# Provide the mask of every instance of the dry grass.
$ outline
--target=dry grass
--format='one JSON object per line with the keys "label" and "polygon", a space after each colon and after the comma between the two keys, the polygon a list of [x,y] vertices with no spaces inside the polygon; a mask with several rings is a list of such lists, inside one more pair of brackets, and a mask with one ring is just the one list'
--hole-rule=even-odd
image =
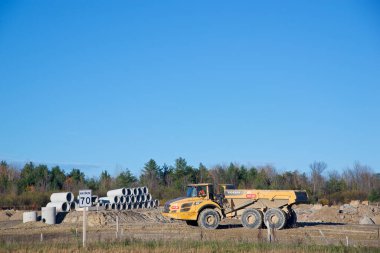
{"label": "dry grass", "polygon": [[161,253],[194,252],[204,253],[213,252],[277,252],[286,253],[295,252],[299,253],[316,252],[323,252],[327,253],[338,252],[346,253],[355,252],[380,252],[380,248],[360,247],[346,247],[342,245],[338,246],[305,245],[303,244],[284,244],[254,243],[234,241],[199,241],[185,240],[163,241],[122,240],[124,241],[113,241],[94,243],[88,245],[87,249],[82,249],[80,241],[74,243],[70,242],[46,243],[32,242],[25,244],[2,242],[0,245],[0,252],[39,252],[43,253],[60,252],[110,252],[114,253],[123,252],[152,252]]}

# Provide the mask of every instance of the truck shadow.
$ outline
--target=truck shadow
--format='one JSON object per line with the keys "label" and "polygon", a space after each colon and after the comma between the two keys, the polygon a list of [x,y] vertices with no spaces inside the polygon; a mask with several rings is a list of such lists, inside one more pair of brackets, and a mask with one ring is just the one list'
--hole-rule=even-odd
{"label": "truck shadow", "polygon": [[297,227],[309,227],[321,225],[346,225],[345,223],[341,223],[327,222],[297,222]]}
{"label": "truck shadow", "polygon": [[241,228],[243,227],[242,224],[222,224],[218,226],[218,229],[226,229],[237,228]]}
{"label": "truck shadow", "polygon": [[[297,226],[298,228],[305,227],[310,227],[322,225],[345,225],[347,224],[343,223],[325,222],[297,222]],[[218,229],[224,229],[239,228],[243,228],[242,224],[222,224],[218,226]],[[266,229],[266,227],[263,228]],[[287,229],[286,227],[285,229]]]}

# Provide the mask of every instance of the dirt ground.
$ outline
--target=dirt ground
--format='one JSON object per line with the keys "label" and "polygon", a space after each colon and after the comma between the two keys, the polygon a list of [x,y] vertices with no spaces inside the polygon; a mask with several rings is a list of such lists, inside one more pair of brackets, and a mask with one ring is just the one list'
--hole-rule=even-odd
{"label": "dirt ground", "polygon": [[[267,229],[251,230],[242,227],[239,220],[224,220],[218,229],[209,231],[187,225],[181,221],[170,221],[162,216],[159,209],[145,209],[129,211],[94,211],[88,213],[88,241],[93,242],[107,240],[133,239],[152,240],[169,240],[173,239],[210,240],[265,241],[268,233]],[[283,243],[299,243],[323,245],[328,244],[339,244],[355,246],[367,246],[380,247],[380,226],[379,221],[380,211],[379,207],[358,205],[357,207],[349,206],[324,207],[317,205],[300,205],[295,207],[298,217],[298,228],[274,231],[275,241]],[[60,224],[52,225],[47,225],[41,222],[22,223],[22,211],[0,211],[0,241],[7,242],[27,243],[43,241],[80,241],[82,234],[82,212],[72,212],[65,214],[60,214]],[[363,217],[368,217],[374,224],[359,224]],[[118,219],[119,227],[115,226]]]}

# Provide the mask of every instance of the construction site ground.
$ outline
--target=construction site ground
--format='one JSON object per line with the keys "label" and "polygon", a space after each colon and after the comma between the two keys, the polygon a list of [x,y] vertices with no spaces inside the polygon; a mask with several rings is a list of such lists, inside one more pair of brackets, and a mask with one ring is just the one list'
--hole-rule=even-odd
{"label": "construction site ground", "polygon": [[[89,243],[94,242],[130,239],[151,240],[230,240],[248,242],[258,242],[267,240],[267,229],[252,230],[244,228],[238,220],[223,220],[218,229],[214,230],[205,230],[187,225],[182,221],[172,221],[165,218],[161,215],[160,209],[145,209],[141,210],[121,211],[96,211],[88,212],[88,228],[87,237]],[[302,205],[295,208],[299,218],[298,228],[286,229],[272,232],[275,242],[284,243],[327,245],[342,245],[380,247],[380,229],[378,207],[369,207],[356,206],[356,211],[347,207],[351,213],[339,207],[324,207],[317,205]],[[53,225],[48,225],[41,222],[34,222],[22,223],[22,211],[6,210],[8,211],[0,211],[0,241],[4,243],[13,243],[26,244],[43,242],[81,242],[82,236],[82,212],[60,213],[57,218],[59,224]],[[363,217],[369,218],[374,224],[359,224]],[[117,222],[119,225],[117,230]]]}

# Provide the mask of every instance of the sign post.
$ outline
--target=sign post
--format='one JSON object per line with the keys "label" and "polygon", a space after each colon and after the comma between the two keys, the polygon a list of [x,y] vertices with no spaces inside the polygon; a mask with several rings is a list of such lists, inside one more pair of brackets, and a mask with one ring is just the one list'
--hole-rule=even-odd
{"label": "sign post", "polygon": [[86,227],[87,223],[86,218],[86,209],[92,205],[92,191],[90,190],[80,190],[79,193],[79,207],[82,208],[83,208],[83,247],[86,247]]}

